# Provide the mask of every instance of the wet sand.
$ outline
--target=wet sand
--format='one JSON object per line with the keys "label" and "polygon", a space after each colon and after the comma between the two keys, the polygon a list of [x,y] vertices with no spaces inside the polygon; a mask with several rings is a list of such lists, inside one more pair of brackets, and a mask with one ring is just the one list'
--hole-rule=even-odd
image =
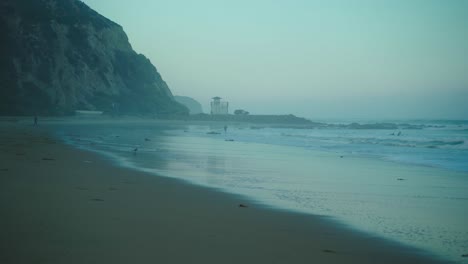
{"label": "wet sand", "polygon": [[62,144],[49,136],[44,130],[27,125],[1,122],[0,130],[0,263],[8,264],[35,263],[439,263],[435,258],[416,249],[402,246],[367,234],[363,234],[343,227],[326,218],[264,208],[242,197],[222,193],[209,189],[188,184],[178,180],[155,176],[115,166],[108,160],[93,153],[77,150]]}

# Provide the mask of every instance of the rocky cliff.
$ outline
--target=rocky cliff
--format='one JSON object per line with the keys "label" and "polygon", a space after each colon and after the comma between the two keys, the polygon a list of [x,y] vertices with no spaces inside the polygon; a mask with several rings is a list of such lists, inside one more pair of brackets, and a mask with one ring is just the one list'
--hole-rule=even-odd
{"label": "rocky cliff", "polygon": [[203,113],[202,105],[197,101],[194,99],[190,97],[184,96],[174,96],[174,99],[181,104],[188,108],[189,112],[191,115]]}
{"label": "rocky cliff", "polygon": [[128,39],[121,26],[100,15],[79,0],[1,0],[0,5],[0,32],[2,39],[0,43],[0,115],[18,115],[37,114],[60,115],[73,113],[77,109],[109,111],[133,114],[159,114],[163,115],[180,114],[187,114],[189,110],[175,101],[168,87],[156,69],[146,57],[133,51]]}

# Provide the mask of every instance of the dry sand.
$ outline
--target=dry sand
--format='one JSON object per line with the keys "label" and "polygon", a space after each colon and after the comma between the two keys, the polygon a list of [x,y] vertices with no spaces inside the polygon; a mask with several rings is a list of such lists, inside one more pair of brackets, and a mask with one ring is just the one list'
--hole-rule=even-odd
{"label": "dry sand", "polygon": [[[0,128],[0,264],[40,263],[220,263],[437,263],[434,258],[420,251],[347,229],[326,218],[267,209],[238,196],[225,194],[172,179],[147,174],[115,166],[109,161],[95,154],[74,149],[55,140],[39,129],[31,126],[2,122]],[[238,206],[246,203],[247,208]]]}

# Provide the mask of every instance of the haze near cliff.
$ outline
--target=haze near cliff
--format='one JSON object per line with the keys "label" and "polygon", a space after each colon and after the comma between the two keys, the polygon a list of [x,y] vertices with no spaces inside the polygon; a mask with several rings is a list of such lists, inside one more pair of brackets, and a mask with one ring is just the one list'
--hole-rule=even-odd
{"label": "haze near cliff", "polygon": [[446,1],[419,0],[375,1],[218,1],[212,0],[190,1],[123,1],[84,0],[92,7],[124,26],[136,51],[147,55],[156,65],[175,94],[190,96],[200,101],[207,110],[209,98],[217,95],[229,100],[233,109],[243,108],[253,113],[293,113],[309,117],[424,118],[468,118],[468,50],[468,2],[460,0]]}

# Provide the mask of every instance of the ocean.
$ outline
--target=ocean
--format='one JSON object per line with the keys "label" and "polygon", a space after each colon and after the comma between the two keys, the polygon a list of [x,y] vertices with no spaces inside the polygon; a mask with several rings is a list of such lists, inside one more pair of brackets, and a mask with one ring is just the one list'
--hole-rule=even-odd
{"label": "ocean", "polygon": [[468,174],[468,121],[426,120],[391,121],[398,125],[398,129],[355,129],[345,125],[347,121],[335,122],[325,127],[305,129],[240,124],[228,126],[226,132],[222,123],[200,124],[160,123],[156,121],[106,124],[85,124],[60,126],[56,128],[57,135],[67,143],[76,147],[97,152],[111,159],[119,165],[160,175],[179,179],[225,192],[243,195],[257,205],[330,217],[339,224],[414,247],[458,263],[468,263],[468,259],[461,256],[468,253]]}

